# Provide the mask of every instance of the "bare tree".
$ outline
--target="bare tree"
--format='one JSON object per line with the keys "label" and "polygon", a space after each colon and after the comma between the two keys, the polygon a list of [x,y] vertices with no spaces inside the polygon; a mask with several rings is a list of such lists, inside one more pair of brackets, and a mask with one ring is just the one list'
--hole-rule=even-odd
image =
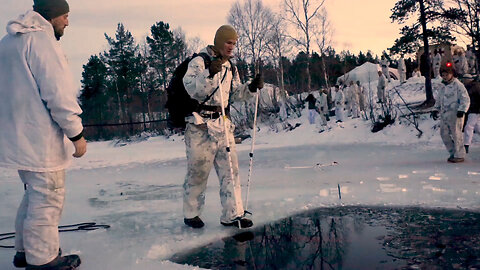
{"label": "bare tree", "polygon": [[186,47],[186,51],[187,55],[192,55],[197,52],[199,52],[202,48],[206,46],[206,44],[201,38],[197,36],[198,37],[189,38],[187,41]]}
{"label": "bare tree", "polygon": [[[271,33],[269,37],[268,45],[267,49],[272,61],[271,61],[277,71],[276,75],[278,84],[280,88],[280,93],[285,93],[284,76],[284,71],[282,59],[291,49],[290,43],[286,33],[285,21],[280,14],[275,14],[273,17]],[[287,98],[284,95],[283,98]]]}
{"label": "bare tree", "polygon": [[245,56],[250,59],[255,69],[255,73],[259,73],[259,65],[261,58],[265,55],[267,39],[271,30],[273,15],[271,9],[266,6],[264,6],[262,0],[246,0],[242,5],[238,0],[233,4],[229,14],[228,21],[231,25],[235,27],[239,35],[239,39],[238,46],[239,48],[244,46],[244,51],[247,55]]}
{"label": "bare tree", "polygon": [[329,20],[328,19],[328,13],[324,7],[321,12],[319,27],[316,37],[316,42],[320,52],[322,65],[326,87],[329,91],[329,80],[326,67],[325,60],[326,55],[325,54],[326,51],[330,46],[332,42],[333,30]]}
{"label": "bare tree", "polygon": [[291,36],[299,48],[304,49],[307,56],[307,67],[306,71],[307,75],[307,90],[310,91],[311,81],[310,68],[311,46],[312,41],[314,38],[317,26],[322,16],[321,9],[325,1],[326,0],[284,0],[285,10],[288,16],[287,20],[297,29],[298,33],[296,36]]}

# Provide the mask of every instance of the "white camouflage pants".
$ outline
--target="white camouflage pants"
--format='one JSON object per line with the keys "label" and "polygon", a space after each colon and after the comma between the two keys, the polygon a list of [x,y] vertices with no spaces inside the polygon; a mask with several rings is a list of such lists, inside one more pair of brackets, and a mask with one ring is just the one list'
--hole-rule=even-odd
{"label": "white camouflage pants", "polygon": [[433,68],[434,78],[436,78],[440,77],[440,63],[439,65],[435,65]]}
{"label": "white camouflage pants", "polygon": [[343,123],[344,119],[344,108],[343,106],[339,106],[337,105],[335,109],[335,114],[337,121],[342,121]]}
{"label": "white camouflage pants", "polygon": [[59,246],[59,236],[58,227],[64,204],[65,192],[65,170],[59,170],[61,171],[47,172],[18,171],[20,177],[23,183],[26,184],[26,190],[19,208],[18,209],[15,225],[16,234],[15,237],[15,249],[18,251],[25,251],[27,262],[32,265],[42,265],[50,262],[58,256]]}
{"label": "white camouflage pants", "polygon": [[226,149],[226,144],[224,135],[217,138],[209,134],[206,125],[196,125],[188,123],[185,133],[185,138],[187,161],[187,173],[184,184],[184,195],[183,212],[185,218],[191,218],[201,215],[205,201],[205,192],[210,171],[214,165],[220,184],[220,194],[221,204],[223,209],[220,221],[228,223],[233,221],[236,218],[243,215],[244,211],[241,196],[241,190],[240,179],[238,173],[238,162],[233,134],[229,131],[229,136],[233,174],[233,180],[230,171],[230,166]]}
{"label": "white camouflage pants", "polygon": [[382,87],[377,87],[377,95],[378,99],[381,103],[385,103],[386,98],[385,95],[385,89]]}
{"label": "white camouflage pants", "polygon": [[479,132],[480,132],[480,114],[474,113],[469,113],[468,116],[467,122],[464,129],[464,144],[466,145],[470,145],[472,141],[473,137],[474,131]]}
{"label": "white camouflage pants", "polygon": [[442,114],[440,124],[440,131],[442,140],[445,144],[446,148],[450,155],[456,158],[465,158],[466,154],[463,142],[463,137],[462,130],[464,119],[464,117],[459,118],[456,116],[456,112],[447,112]]}

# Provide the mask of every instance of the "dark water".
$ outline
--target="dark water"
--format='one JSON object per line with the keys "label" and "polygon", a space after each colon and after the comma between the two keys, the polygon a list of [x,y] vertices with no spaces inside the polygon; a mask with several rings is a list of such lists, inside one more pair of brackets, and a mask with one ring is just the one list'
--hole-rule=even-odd
{"label": "dark water", "polygon": [[209,269],[480,269],[480,213],[440,209],[436,210],[420,208],[383,208],[361,207],[343,207],[339,208],[318,209],[294,216],[241,233],[180,254],[175,254],[170,260],[177,263],[197,266]]}

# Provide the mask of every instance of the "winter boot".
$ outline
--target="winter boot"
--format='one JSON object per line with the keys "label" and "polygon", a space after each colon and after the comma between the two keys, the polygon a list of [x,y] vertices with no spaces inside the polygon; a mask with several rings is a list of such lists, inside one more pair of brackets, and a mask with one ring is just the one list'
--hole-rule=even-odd
{"label": "winter boot", "polygon": [[188,226],[194,228],[202,228],[204,226],[204,222],[197,216],[195,217],[190,219],[184,218],[184,223]]}
{"label": "winter boot", "polygon": [[468,154],[469,152],[469,145],[464,145],[466,153]]}
{"label": "winter boot", "polygon": [[453,163],[457,163],[464,162],[464,158],[458,158],[452,157],[454,158],[450,158],[449,157],[448,162]]}
{"label": "winter boot", "polygon": [[[17,251],[14,257],[13,262],[14,266],[18,268],[25,268],[27,265],[25,252],[23,252]],[[62,251],[60,248],[59,251],[58,256],[61,256],[62,252]]]}
{"label": "winter boot", "polygon": [[231,222],[227,223],[223,222],[221,222],[222,225],[227,226],[234,226],[238,228],[248,228],[252,226],[253,226],[253,222],[249,219],[243,217],[239,217],[237,218]]}
{"label": "winter boot", "polygon": [[77,268],[81,263],[81,261],[78,255],[69,255],[65,256],[59,256],[50,262],[46,264],[37,266],[28,264],[27,263],[26,270],[73,270]]}

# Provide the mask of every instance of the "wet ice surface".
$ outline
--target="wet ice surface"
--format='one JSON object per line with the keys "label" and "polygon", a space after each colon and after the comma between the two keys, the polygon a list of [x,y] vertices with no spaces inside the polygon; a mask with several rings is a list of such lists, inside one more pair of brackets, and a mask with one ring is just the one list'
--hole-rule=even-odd
{"label": "wet ice surface", "polygon": [[[256,149],[248,208],[252,212],[255,229],[298,213],[321,207],[357,206],[361,205],[393,207],[397,206],[451,209],[459,208],[472,211],[480,211],[480,175],[478,165],[480,161],[480,148],[474,147],[465,162],[460,164],[450,164],[446,162],[447,154],[443,145],[417,144],[399,146],[367,143],[363,144],[332,144],[326,144]],[[117,152],[93,142],[89,154],[92,160],[82,160],[82,166],[77,166],[67,171],[67,195],[61,225],[92,221],[101,224],[111,225],[111,229],[61,234],[61,246],[65,254],[78,253],[82,259],[82,270],[199,269],[187,264],[177,264],[167,261],[174,254],[215,242],[234,234],[236,230],[221,226],[219,220],[221,209],[219,195],[219,182],[213,170],[207,184],[205,208],[201,216],[206,225],[202,230],[194,230],[183,225],[182,205],[183,183],[187,159],[174,156],[143,161],[128,162],[127,158],[143,156],[132,149],[121,149]],[[16,172],[4,172],[0,169],[0,233],[13,231],[16,210],[23,196],[23,187]],[[380,237],[387,234],[376,234],[377,230],[387,230],[386,226],[366,226],[361,235],[351,234],[348,257],[360,239]],[[240,169],[243,191],[245,195],[249,161],[249,145],[238,145]],[[12,259],[15,251],[0,249],[0,270],[13,270]],[[88,166],[105,152],[108,157],[122,157],[118,163],[105,159],[104,163],[109,166]],[[155,151],[165,151],[165,155],[170,155],[170,151],[150,145],[148,155]],[[327,164],[337,160],[338,165],[319,168],[316,163]],[[382,251],[383,243],[372,242],[376,249]],[[183,141],[176,146],[184,152]],[[329,221],[323,220],[321,225],[326,227]],[[372,254],[367,252],[358,256],[365,257]],[[297,169],[287,167],[303,167]]]}
{"label": "wet ice surface", "polygon": [[416,208],[355,207],[340,207],[338,208],[322,208],[293,216],[250,230],[242,231],[236,235],[187,251],[175,254],[170,260],[177,263],[193,265],[210,269],[480,269],[480,213],[463,211]]}

